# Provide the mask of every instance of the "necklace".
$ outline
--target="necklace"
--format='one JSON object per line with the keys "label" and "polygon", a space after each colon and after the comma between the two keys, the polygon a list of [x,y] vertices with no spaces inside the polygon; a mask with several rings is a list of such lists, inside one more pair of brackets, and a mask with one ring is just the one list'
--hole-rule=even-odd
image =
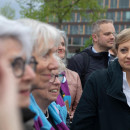
{"label": "necklace", "polygon": [[49,116],[49,115],[48,108],[45,115],[48,120]]}

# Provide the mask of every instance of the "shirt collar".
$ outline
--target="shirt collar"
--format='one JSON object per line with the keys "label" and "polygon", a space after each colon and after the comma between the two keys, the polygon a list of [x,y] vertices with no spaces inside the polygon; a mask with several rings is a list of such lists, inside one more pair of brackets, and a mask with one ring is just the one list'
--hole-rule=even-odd
{"label": "shirt collar", "polygon": [[[95,47],[92,47],[92,51],[95,53],[99,53],[93,48]],[[108,57],[110,57],[111,56],[109,52],[108,53]]]}

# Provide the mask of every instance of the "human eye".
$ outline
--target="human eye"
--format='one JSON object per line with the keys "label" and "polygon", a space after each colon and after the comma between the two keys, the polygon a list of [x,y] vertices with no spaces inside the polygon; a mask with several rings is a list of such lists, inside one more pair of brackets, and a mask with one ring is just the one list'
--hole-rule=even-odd
{"label": "human eye", "polygon": [[44,59],[47,59],[49,55],[49,53],[47,53],[41,57]]}
{"label": "human eye", "polygon": [[120,51],[120,52],[124,54],[125,53],[129,50],[125,48],[121,48]]}
{"label": "human eye", "polygon": [[63,42],[60,43],[62,44],[60,45],[65,46],[65,43]]}
{"label": "human eye", "polygon": [[109,36],[111,33],[112,32],[108,32],[104,33],[105,36]]}

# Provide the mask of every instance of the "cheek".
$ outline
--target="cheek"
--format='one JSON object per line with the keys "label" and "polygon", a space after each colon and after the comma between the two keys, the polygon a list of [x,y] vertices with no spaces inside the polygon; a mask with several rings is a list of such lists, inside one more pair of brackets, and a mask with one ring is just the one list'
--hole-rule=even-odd
{"label": "cheek", "polygon": [[37,69],[36,68],[36,73],[39,73],[43,71],[43,69],[44,71],[46,67],[46,63],[44,62],[38,62]]}

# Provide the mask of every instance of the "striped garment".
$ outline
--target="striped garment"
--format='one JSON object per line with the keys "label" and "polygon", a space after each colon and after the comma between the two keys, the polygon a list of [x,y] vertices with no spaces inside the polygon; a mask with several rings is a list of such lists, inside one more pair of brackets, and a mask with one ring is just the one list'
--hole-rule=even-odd
{"label": "striped garment", "polygon": [[[56,102],[58,104],[61,106],[63,106],[62,100],[59,98],[62,96],[64,102],[67,101],[68,101],[69,107],[70,109],[71,103],[71,98],[68,85],[66,78],[65,72],[62,72],[63,76],[64,74],[64,79],[61,84],[61,89],[60,94],[57,99]],[[60,95],[61,95],[61,96],[60,97]]]}
{"label": "striped garment", "polygon": [[[45,115],[37,104],[32,94],[29,96],[31,97],[30,108],[32,111],[36,113],[36,115],[34,119],[34,125],[36,130],[43,130],[41,129],[48,130],[55,130],[48,120],[47,120]],[[66,111],[62,109],[64,108],[54,102],[52,102],[48,107],[49,114],[50,114],[53,119],[53,120],[55,124],[58,129],[59,130],[69,130],[67,126],[66,125],[66,114],[62,113],[63,110],[64,112]]]}

